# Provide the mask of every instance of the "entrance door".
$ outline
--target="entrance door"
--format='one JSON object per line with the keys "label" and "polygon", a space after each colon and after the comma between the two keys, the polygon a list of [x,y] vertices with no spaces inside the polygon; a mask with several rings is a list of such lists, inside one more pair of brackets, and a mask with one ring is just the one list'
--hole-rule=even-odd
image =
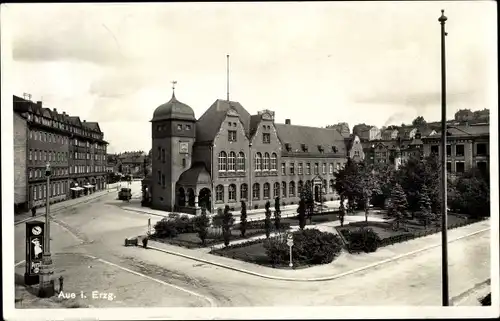
{"label": "entrance door", "polygon": [[206,212],[211,212],[211,193],[209,189],[208,188],[204,188],[200,190],[198,198],[198,205],[199,207],[203,207],[208,211]]}
{"label": "entrance door", "polygon": [[314,197],[316,202],[320,202],[320,187],[319,185],[315,185],[314,190]]}

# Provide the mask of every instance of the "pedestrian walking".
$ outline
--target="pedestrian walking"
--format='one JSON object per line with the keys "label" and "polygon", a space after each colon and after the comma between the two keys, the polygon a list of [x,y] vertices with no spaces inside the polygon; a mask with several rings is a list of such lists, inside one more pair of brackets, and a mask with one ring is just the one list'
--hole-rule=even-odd
{"label": "pedestrian walking", "polygon": [[34,205],[31,209],[32,217],[35,217],[36,213],[36,208]]}

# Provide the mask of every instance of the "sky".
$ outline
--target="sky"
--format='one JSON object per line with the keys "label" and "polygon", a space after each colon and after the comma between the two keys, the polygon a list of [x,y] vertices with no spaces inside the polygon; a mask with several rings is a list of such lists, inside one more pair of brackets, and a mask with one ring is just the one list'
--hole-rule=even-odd
{"label": "sky", "polygon": [[362,122],[377,126],[408,123],[421,114],[428,121],[440,121],[441,91],[440,10],[445,8],[446,26],[447,107],[449,118],[459,109],[497,109],[497,49],[496,2],[481,1],[441,2],[394,2],[191,3],[147,4],[11,4],[2,6],[2,19],[8,24],[12,58],[8,80],[14,95],[29,93],[34,101],[42,100],[44,105],[90,121],[98,121],[108,143],[108,152],[139,150],[149,151],[151,147],[151,119],[155,108],[171,99],[173,80],[177,81],[176,98],[192,107],[198,119],[216,99],[226,99],[226,55],[230,54],[230,99],[239,102],[252,114],[265,109],[275,110],[276,123],[291,119],[292,124],[320,127],[346,121],[351,127]]}

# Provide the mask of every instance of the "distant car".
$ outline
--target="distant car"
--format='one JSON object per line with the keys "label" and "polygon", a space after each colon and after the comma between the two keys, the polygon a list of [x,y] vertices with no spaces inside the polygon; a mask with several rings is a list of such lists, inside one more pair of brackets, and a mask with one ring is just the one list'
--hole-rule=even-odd
{"label": "distant car", "polygon": [[118,194],[118,199],[120,200],[129,201],[131,198],[132,193],[130,188],[121,188],[121,189]]}

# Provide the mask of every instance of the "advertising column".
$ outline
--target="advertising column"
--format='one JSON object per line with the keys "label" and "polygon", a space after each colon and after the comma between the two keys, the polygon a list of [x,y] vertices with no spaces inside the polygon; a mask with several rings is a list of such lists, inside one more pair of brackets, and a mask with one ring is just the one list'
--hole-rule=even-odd
{"label": "advertising column", "polygon": [[39,278],[40,270],[42,259],[42,255],[44,251],[45,226],[45,222],[35,221],[26,222],[26,268],[24,277],[26,285],[33,285],[39,283]]}

